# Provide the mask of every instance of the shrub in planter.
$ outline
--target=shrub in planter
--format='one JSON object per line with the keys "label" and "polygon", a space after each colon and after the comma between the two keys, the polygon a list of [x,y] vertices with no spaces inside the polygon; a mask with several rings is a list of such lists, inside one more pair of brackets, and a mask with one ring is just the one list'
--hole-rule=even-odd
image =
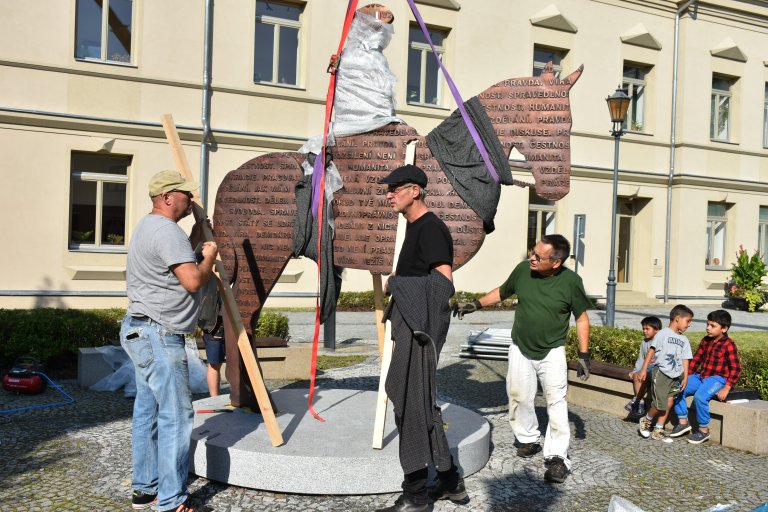
{"label": "shrub in planter", "polygon": [[760,308],[765,302],[765,291],[762,287],[762,280],[768,273],[767,265],[763,261],[757,250],[750,256],[741,244],[737,253],[737,258],[731,267],[731,278],[725,287],[725,292],[737,308],[753,312]]}
{"label": "shrub in planter", "polygon": [[289,321],[286,315],[279,313],[264,310],[259,316],[254,332],[254,337],[277,337],[283,339],[289,339]]}

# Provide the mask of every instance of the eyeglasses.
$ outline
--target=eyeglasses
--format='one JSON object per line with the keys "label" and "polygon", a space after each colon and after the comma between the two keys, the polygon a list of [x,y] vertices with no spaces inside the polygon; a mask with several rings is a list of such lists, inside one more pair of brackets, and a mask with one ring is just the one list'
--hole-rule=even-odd
{"label": "eyeglasses", "polygon": [[176,192],[186,195],[187,197],[191,199],[193,196],[192,192],[174,189],[174,190],[169,191],[169,193]]}
{"label": "eyeglasses", "polygon": [[531,259],[535,259],[537,262],[541,262],[543,260],[557,260],[561,258],[549,257],[542,257],[534,251],[532,249],[530,252],[530,257]]}
{"label": "eyeglasses", "polygon": [[387,188],[387,193],[396,194],[401,190],[405,189],[406,188],[411,187],[415,184],[410,183],[398,186],[390,185]]}

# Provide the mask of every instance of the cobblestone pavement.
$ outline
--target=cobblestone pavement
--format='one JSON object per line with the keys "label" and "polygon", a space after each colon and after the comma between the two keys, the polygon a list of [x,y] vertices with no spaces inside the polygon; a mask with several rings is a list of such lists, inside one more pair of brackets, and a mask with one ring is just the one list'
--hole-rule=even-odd
{"label": "cobblestone pavement", "polygon": [[[466,480],[471,502],[461,506],[443,500],[435,505],[434,511],[606,511],[612,494],[627,498],[649,511],[708,511],[718,504],[729,504],[728,511],[747,511],[768,500],[768,458],[709,444],[694,446],[679,440],[668,446],[638,437],[635,425],[609,415],[578,407],[570,407],[573,472],[563,485],[544,483],[542,455],[529,459],[517,458],[506,414],[507,404],[504,382],[507,362],[460,359],[455,356],[469,329],[476,329],[484,322],[498,326],[512,323],[507,313],[481,312],[472,323],[454,323],[441,359],[438,381],[441,398],[469,408],[484,416],[492,426],[492,455],[486,467]],[[74,381],[64,381],[61,386],[77,400],[74,404],[0,415],[0,511],[103,511],[130,510],[130,420],[132,401],[119,393],[101,393],[79,389]],[[341,496],[316,496],[281,494],[234,487],[191,476],[188,484],[198,510],[237,512],[244,511],[365,511],[391,504],[397,495]],[[377,389],[378,369],[373,330],[364,314],[339,314],[337,352],[355,351],[372,354],[361,364],[320,374],[317,385],[330,388]],[[0,394],[1,410],[60,400],[52,389],[34,397]],[[312,314],[292,314],[291,329],[296,341],[305,341]],[[764,329],[765,314],[749,316],[750,329]],[[542,398],[536,397],[542,431],[546,421]],[[269,389],[307,384],[270,381]],[[628,316],[633,326],[646,313],[638,312]]]}

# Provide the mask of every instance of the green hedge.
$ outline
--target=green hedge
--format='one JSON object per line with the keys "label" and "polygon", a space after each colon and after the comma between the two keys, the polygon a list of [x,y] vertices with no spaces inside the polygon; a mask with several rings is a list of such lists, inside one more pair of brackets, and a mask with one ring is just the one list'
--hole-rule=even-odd
{"label": "green hedge", "polygon": [[[373,290],[361,292],[341,292],[337,304],[337,311],[375,311],[374,294]],[[476,293],[474,292],[458,291],[450,300],[451,306],[457,302],[470,302],[483,296],[485,292]],[[495,309],[509,310],[514,308],[516,297],[513,295],[492,308]],[[384,297],[384,306],[388,303],[390,297]]]}
{"label": "green hedge", "polygon": [[[633,367],[636,360],[640,344],[643,339],[642,332],[634,329],[593,326],[590,330],[590,348],[593,360]],[[739,352],[742,368],[742,374],[737,386],[756,390],[762,400],[768,400],[768,351],[762,350],[754,350]],[[577,360],[578,344],[576,329],[571,327],[568,334],[568,342],[565,347],[568,360]],[[699,341],[690,341],[694,353],[698,346]]]}
{"label": "green hedge", "polygon": [[43,363],[55,358],[70,355],[76,355],[78,348],[108,345],[119,338],[120,321],[125,313],[123,309],[93,310],[82,310],[42,308],[29,310],[0,309],[0,366],[9,367],[18,357],[31,356]]}
{"label": "green hedge", "polygon": [[[33,357],[45,365],[55,361],[76,360],[78,348],[108,345],[119,339],[120,322],[125,314],[125,309],[87,310],[41,308],[32,310],[12,309],[0,309],[0,367],[9,368],[18,357],[27,356]],[[265,310],[260,316],[256,329],[256,336],[287,338],[289,333],[288,319],[285,315]]]}

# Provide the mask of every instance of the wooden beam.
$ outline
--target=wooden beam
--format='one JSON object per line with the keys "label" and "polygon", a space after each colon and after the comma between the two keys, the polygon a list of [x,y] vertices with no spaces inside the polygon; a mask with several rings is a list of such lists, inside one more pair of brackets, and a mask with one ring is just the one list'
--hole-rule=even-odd
{"label": "wooden beam", "polygon": [[[228,283],[228,277],[221,261],[217,259],[215,263],[215,272],[220,277],[217,281],[220,294],[232,329],[237,335],[237,345],[239,349],[260,408],[268,434],[273,446],[279,446],[284,443],[263,378],[258,366],[256,357],[242,322],[236,302]],[[193,180],[187,159],[171,115],[165,114],[160,117],[167,139],[173,154],[177,169],[186,180]],[[194,198],[193,211],[196,221],[207,218],[204,208],[199,204],[199,195],[195,194]],[[207,222],[203,222],[202,231],[204,241],[212,241],[214,237]]]}
{"label": "wooden beam", "polygon": [[385,342],[385,333],[386,327],[382,322],[384,307],[384,296],[382,284],[382,278],[381,274],[372,274],[375,309],[375,314],[378,342],[378,348],[380,361],[380,365],[383,364],[383,353]]}

